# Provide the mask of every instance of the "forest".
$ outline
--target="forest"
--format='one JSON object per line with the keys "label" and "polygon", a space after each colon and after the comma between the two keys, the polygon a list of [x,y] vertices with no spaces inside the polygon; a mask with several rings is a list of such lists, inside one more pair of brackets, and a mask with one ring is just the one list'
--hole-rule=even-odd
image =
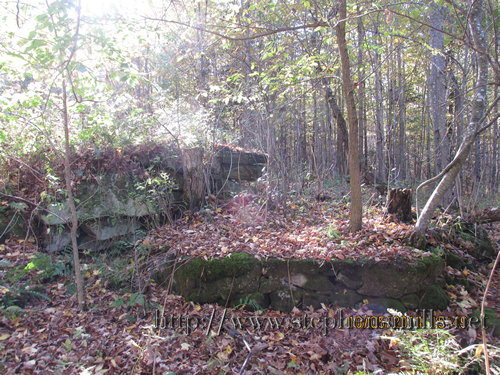
{"label": "forest", "polygon": [[0,6],[0,370],[3,374],[187,374],[500,374],[499,168],[500,4],[497,0],[436,0],[412,2],[325,0],[56,0],[6,0]]}

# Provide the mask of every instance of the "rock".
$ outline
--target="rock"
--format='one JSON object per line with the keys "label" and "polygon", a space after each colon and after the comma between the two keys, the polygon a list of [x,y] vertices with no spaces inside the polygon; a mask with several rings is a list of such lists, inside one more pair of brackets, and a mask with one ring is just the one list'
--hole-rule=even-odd
{"label": "rock", "polygon": [[339,293],[334,293],[330,295],[330,303],[333,305],[337,305],[341,307],[352,307],[363,300],[363,296],[362,296],[351,290],[344,290],[343,292]]}
{"label": "rock", "polygon": [[420,299],[419,299],[418,295],[414,294],[408,294],[410,295],[406,295],[401,298],[401,301],[407,309],[412,310],[417,309],[420,303]]}
{"label": "rock", "polygon": [[457,255],[449,251],[446,255],[446,265],[458,270],[462,270],[465,264],[463,260]]}
{"label": "rock", "polygon": [[407,311],[406,307],[403,304],[400,300],[384,298],[369,298],[369,303],[365,305],[367,309],[372,310],[374,315],[381,315],[387,313],[387,309],[391,309],[396,310],[403,313]]}
{"label": "rock", "polygon": [[422,309],[431,309],[443,311],[448,307],[449,303],[449,297],[443,289],[436,285],[431,285],[423,292],[419,308]]}
{"label": "rock", "polygon": [[215,151],[217,152],[216,158],[219,162],[224,164],[243,165],[251,165],[258,164],[265,165],[267,162],[267,155],[265,154],[254,152],[233,150],[227,147],[217,147]]}
{"label": "rock", "polygon": [[363,282],[361,281],[353,280],[346,276],[344,273],[340,272],[337,278],[337,282],[338,281],[345,285],[347,288],[352,289],[359,289],[363,284]]}
{"label": "rock", "polygon": [[335,286],[330,281],[328,278],[322,275],[310,275],[307,279],[307,280],[302,286],[303,288],[307,290],[324,291],[329,291],[334,290]]}
{"label": "rock", "polygon": [[[275,310],[278,310],[284,312],[290,312],[294,307],[302,305],[302,300],[304,293],[302,290],[292,288],[291,292],[289,288],[283,288],[278,290],[273,291],[270,295],[270,307]],[[293,297],[292,299],[291,293],[293,293]]]}
{"label": "rock", "polygon": [[[262,273],[260,263],[252,256],[246,253],[234,253],[229,257],[217,260],[212,258],[207,262],[197,257],[191,261],[184,264],[176,270],[175,277],[176,282],[175,287],[177,292],[189,299],[202,303],[211,303],[223,301],[224,305],[227,299],[237,295],[250,294],[258,292],[260,277]],[[168,277],[168,274],[163,276]]]}
{"label": "rock", "polygon": [[[154,204],[144,191],[136,188],[129,176],[113,175],[105,175],[98,177],[99,184],[85,182],[79,183],[79,193],[76,198],[82,203],[77,211],[77,215],[79,222],[83,222],[108,217],[140,217],[157,214],[156,209]],[[40,220],[46,225],[54,225],[67,224],[71,222],[71,214],[68,199],[64,201],[47,205],[44,210],[39,210],[37,214]]]}
{"label": "rock", "polygon": [[232,168],[230,164],[221,164],[221,174],[228,176],[227,178],[239,181],[239,180],[244,181],[254,181],[258,179],[258,178],[262,176],[262,171],[265,165],[240,165],[238,166],[233,164]]}
{"label": "rock", "polygon": [[413,232],[412,232],[408,240],[409,245],[421,250],[425,251],[427,244],[427,239],[425,234],[420,232],[421,231],[415,231]]}
{"label": "rock", "polygon": [[248,297],[248,301],[251,302],[253,301],[253,304],[250,305],[250,307],[255,307],[255,305],[257,305],[262,309],[264,309],[264,305],[265,307],[269,306],[270,300],[269,295],[259,292],[255,293],[254,293]]}
{"label": "rock", "polygon": [[434,283],[437,276],[442,274],[444,269],[444,262],[438,255],[431,255],[424,258],[418,259],[418,264],[413,265],[401,258],[401,262],[391,263],[379,263],[369,268],[364,266],[360,269],[363,286],[357,290],[358,294],[377,297],[386,296],[386,297],[400,299],[403,295],[414,293]]}
{"label": "rock", "polygon": [[311,292],[307,293],[307,292],[303,295],[302,306],[305,309],[310,307],[310,305],[314,309],[320,309],[322,302],[327,307],[330,303],[330,295],[329,293],[321,292]]}
{"label": "rock", "polygon": [[497,254],[497,251],[494,244],[488,236],[486,230],[479,225],[465,223],[461,225],[462,231],[458,234],[467,241],[474,243],[474,249],[470,252],[473,257],[480,261],[490,260],[495,258]]}
{"label": "rock", "polygon": [[64,250],[67,246],[71,246],[71,230],[64,226],[52,226],[46,229],[44,244],[45,242],[45,249],[48,253],[52,253],[57,252]]}
{"label": "rock", "polygon": [[134,232],[142,226],[137,221],[112,218],[109,217],[101,219],[88,221],[80,225],[80,228],[86,233],[96,240],[103,241],[113,238],[122,236]]}

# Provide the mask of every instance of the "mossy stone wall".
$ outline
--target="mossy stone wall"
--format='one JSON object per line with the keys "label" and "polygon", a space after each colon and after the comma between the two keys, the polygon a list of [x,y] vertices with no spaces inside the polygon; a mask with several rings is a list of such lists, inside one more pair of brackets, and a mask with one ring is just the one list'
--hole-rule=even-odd
{"label": "mossy stone wall", "polygon": [[[266,260],[259,260],[248,253],[234,253],[225,258],[205,260],[197,258],[184,262],[178,263],[174,275],[174,291],[183,296],[188,300],[200,303],[215,303],[232,306],[237,305],[243,300],[255,300],[261,307],[284,311],[289,311],[296,307],[304,309],[310,306],[320,308],[322,303],[326,305],[337,305],[341,307],[352,307],[366,300],[381,309],[395,307],[401,310],[420,308],[444,309],[448,303],[447,296],[441,288],[436,286],[436,278],[444,273],[444,262],[438,255],[431,255],[421,260],[410,260],[402,258],[392,262],[384,262],[341,260],[335,259],[330,262],[320,262],[316,260],[307,260],[270,258]],[[156,282],[161,283],[171,277],[171,267],[155,274]]]}

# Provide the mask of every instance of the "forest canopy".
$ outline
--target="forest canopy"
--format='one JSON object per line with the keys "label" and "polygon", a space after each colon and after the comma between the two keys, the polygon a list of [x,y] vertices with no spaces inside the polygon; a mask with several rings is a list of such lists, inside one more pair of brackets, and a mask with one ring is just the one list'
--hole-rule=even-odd
{"label": "forest canopy", "polygon": [[[359,174],[371,173],[374,186],[413,187],[441,173],[434,182],[447,180],[416,228],[426,230],[426,217],[439,205],[457,204],[464,215],[478,196],[493,196],[497,189],[498,93],[499,72],[498,57],[499,6],[489,1],[463,4],[447,1],[417,3],[298,1],[224,1],[186,2],[150,0],[146,2],[90,2],[64,1],[23,3],[15,1],[3,2],[2,43],[0,54],[1,86],[0,140],[3,144],[3,162],[29,153],[64,155],[63,101],[67,102],[68,140],[71,151],[105,147],[120,148],[139,143],[176,141],[181,147],[199,145],[208,149],[220,143],[261,150],[269,155],[267,178],[284,192],[300,192],[311,177],[322,187],[328,178],[351,175],[352,188],[360,184]],[[353,208],[361,196],[353,193]],[[421,197],[428,199],[431,189]],[[361,173],[352,169],[359,164]]]}

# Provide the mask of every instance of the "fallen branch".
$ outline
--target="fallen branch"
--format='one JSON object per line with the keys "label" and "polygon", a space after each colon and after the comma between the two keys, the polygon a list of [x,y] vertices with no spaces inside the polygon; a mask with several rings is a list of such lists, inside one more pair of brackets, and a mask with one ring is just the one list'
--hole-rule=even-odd
{"label": "fallen branch", "polygon": [[490,209],[485,209],[481,211],[476,213],[471,217],[467,220],[473,223],[490,223],[500,221],[500,206]]}

